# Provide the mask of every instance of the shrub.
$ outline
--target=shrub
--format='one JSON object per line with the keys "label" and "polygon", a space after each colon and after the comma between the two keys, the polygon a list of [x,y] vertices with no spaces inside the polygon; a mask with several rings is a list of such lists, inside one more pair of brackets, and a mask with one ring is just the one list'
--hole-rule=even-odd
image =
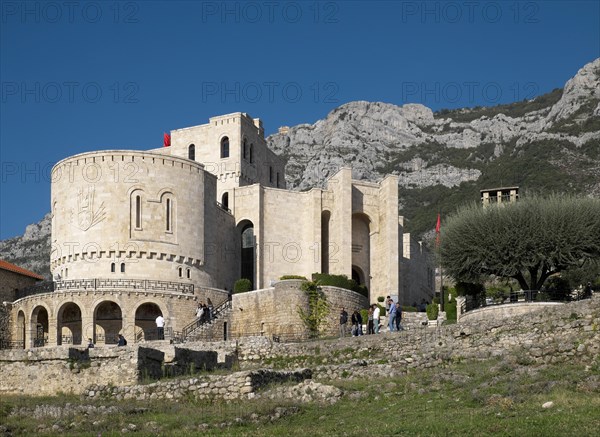
{"label": "shrub", "polygon": [[417,312],[417,308],[416,308],[412,306],[402,306],[402,311],[405,312]]}
{"label": "shrub", "polygon": [[361,309],[360,312],[362,319],[362,323],[366,325],[368,324],[368,309]]}
{"label": "shrub", "polygon": [[426,311],[428,319],[431,320],[437,320],[439,312],[439,309],[438,304],[433,303],[428,305],[427,306]]}
{"label": "shrub", "polygon": [[571,291],[569,284],[567,280],[559,276],[553,276],[546,281],[545,287],[544,287],[550,297],[551,296],[557,300],[565,300]]}
{"label": "shrub", "polygon": [[378,302],[384,302],[385,298],[384,296],[379,296],[377,299]]}
{"label": "shrub", "polygon": [[249,291],[252,289],[252,284],[250,280],[245,278],[244,278],[237,280],[234,285],[234,293],[241,293]]}
{"label": "shrub", "polygon": [[496,303],[500,303],[504,301],[509,295],[509,293],[502,288],[498,287],[489,287],[486,291],[486,296],[492,298]]}
{"label": "shrub", "polygon": [[361,294],[366,297],[368,297],[368,290],[366,286],[357,284],[353,279],[349,279],[346,275],[335,275],[320,273],[312,273],[312,280],[321,286],[333,286],[350,290],[357,292]]}
{"label": "shrub", "polygon": [[452,301],[445,304],[445,308],[447,320],[449,322],[456,322],[457,320],[457,303],[455,299],[452,300]]}
{"label": "shrub", "polygon": [[280,277],[280,280],[290,280],[295,279],[300,280],[307,281],[307,278],[303,276],[297,275],[284,275]]}
{"label": "shrub", "polygon": [[386,314],[386,310],[385,306],[383,306],[379,304],[376,305],[380,308],[380,316],[385,316]]}
{"label": "shrub", "polygon": [[467,282],[457,282],[455,287],[456,293],[460,296],[474,296],[482,294],[486,291],[482,284],[471,283]]}

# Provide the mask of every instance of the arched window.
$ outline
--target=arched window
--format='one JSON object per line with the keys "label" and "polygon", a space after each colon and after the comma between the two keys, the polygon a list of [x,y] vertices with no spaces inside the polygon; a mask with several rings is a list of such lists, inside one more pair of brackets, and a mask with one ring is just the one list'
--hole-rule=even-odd
{"label": "arched window", "polygon": [[179,267],[178,270],[178,276],[181,277],[182,277],[182,267]]}
{"label": "arched window", "polygon": [[278,171],[276,174],[276,187],[280,188],[280,174]]}
{"label": "arched window", "polygon": [[228,192],[225,192],[222,194],[222,198],[221,203],[224,209],[229,209],[228,206]]}
{"label": "arched window", "polygon": [[190,144],[188,148],[188,159],[193,160],[195,160],[195,146],[194,144]]}
{"label": "arched window", "polygon": [[247,146],[247,142],[245,138],[243,139],[242,150],[242,155],[244,160],[247,160],[248,154]]}
{"label": "arched window", "polygon": [[254,154],[253,146],[252,142],[249,147],[249,162],[252,163],[254,162],[254,157],[253,152]]}
{"label": "arched window", "polygon": [[68,277],[68,268],[65,268],[65,274],[64,278],[67,279]]}
{"label": "arched window", "polygon": [[189,268],[186,270],[187,278],[190,279],[191,277],[191,272]]}
{"label": "arched window", "polygon": [[137,195],[135,199],[135,219],[136,229],[141,229],[141,196]]}
{"label": "arched window", "polygon": [[269,166],[269,182],[272,183],[273,183],[273,167],[271,166]]}
{"label": "arched window", "polygon": [[172,231],[171,214],[171,199],[167,198],[169,199],[166,199],[166,229],[167,233]]}
{"label": "arched window", "polygon": [[111,264],[111,268],[110,266],[111,273],[115,273],[116,269],[116,266],[114,262],[112,263]]}
{"label": "arched window", "polygon": [[125,263],[121,263],[120,268],[121,273],[124,273],[125,271]]}
{"label": "arched window", "polygon": [[223,137],[221,141],[221,158],[228,158],[229,156],[229,141],[228,137]]}

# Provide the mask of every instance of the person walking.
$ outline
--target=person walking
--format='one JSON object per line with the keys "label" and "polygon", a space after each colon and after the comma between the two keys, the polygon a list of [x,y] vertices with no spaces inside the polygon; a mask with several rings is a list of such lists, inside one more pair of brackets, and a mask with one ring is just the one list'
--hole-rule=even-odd
{"label": "person walking", "polygon": [[341,338],[345,337],[346,327],[346,326],[348,319],[348,313],[346,312],[344,307],[342,307],[340,313],[339,326],[340,324],[339,333]]}

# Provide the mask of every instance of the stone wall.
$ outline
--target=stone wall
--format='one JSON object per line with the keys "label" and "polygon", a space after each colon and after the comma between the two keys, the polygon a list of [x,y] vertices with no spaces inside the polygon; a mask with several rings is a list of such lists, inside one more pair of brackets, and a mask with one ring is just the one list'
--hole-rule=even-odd
{"label": "stone wall", "polygon": [[51,395],[61,392],[78,394],[89,384],[131,385],[138,381],[139,374],[137,354],[137,347],[112,347],[89,349],[61,347],[53,348],[37,348],[25,350],[6,350],[0,351],[0,368],[2,376],[0,380],[0,394]]}
{"label": "stone wall", "polygon": [[[593,299],[550,307],[542,311],[515,316],[507,319],[500,318],[434,327],[423,327],[397,333],[288,344],[274,342],[267,338],[241,339],[236,346],[240,364],[254,366],[279,362],[296,367],[312,366],[315,370],[315,377],[339,377],[343,372],[346,377],[354,375],[364,376],[365,366],[369,366],[369,374],[376,376],[399,375],[415,367],[423,368],[440,366],[446,362],[467,359],[486,359],[492,357],[504,357],[522,362],[536,364],[577,360],[585,365],[591,365],[600,358],[600,295]],[[231,346],[223,342],[220,346],[225,349]]]}
{"label": "stone wall", "polygon": [[292,371],[276,371],[268,369],[259,370],[236,372],[229,375],[204,375],[199,377],[182,379],[128,387],[114,387],[101,384],[94,384],[86,388],[82,395],[83,398],[92,399],[99,399],[108,398],[146,400],[163,399],[180,399],[190,397],[201,399],[223,399],[230,400],[244,398],[253,398],[257,391],[273,383],[298,382],[311,378],[312,374],[309,368]]}
{"label": "stone wall", "polygon": [[0,394],[51,395],[59,392],[80,394],[86,386],[94,385],[130,386],[146,380],[153,380],[168,376],[176,376],[196,373],[201,370],[213,370],[217,368],[231,368],[236,358],[229,352],[219,352],[207,349],[206,344],[198,345],[193,349],[156,343],[148,346],[141,346],[81,348],[58,347],[23,350],[0,350]]}
{"label": "stone wall", "polygon": [[7,342],[11,340],[10,325],[10,312],[7,307],[0,303],[0,343]]}
{"label": "stone wall", "polygon": [[[285,340],[307,337],[308,333],[298,313],[298,308],[308,309],[308,297],[301,289],[302,280],[286,280],[278,282],[271,288],[233,295],[232,307],[232,320],[231,337],[264,336],[271,338],[275,336]],[[368,307],[368,299],[356,292],[336,287],[324,286],[322,288],[330,304],[330,313],[325,324],[324,335],[328,336],[337,334],[339,329],[339,311],[342,306],[348,309],[359,309]]]}
{"label": "stone wall", "polygon": [[4,302],[13,302],[15,299],[17,290],[23,288],[36,284],[39,280],[34,278],[6,270],[0,268],[0,305]]}
{"label": "stone wall", "polygon": [[[253,373],[258,366],[283,369],[312,368],[314,379],[324,379],[364,377],[366,371],[371,376],[396,377],[416,368],[440,367],[446,363],[468,359],[502,358],[511,362],[537,364],[575,361],[591,368],[600,358],[600,295],[590,300],[548,307],[544,310],[503,319],[499,318],[430,328],[417,325],[406,332],[297,343],[279,343],[266,336],[210,343],[190,343],[180,347],[159,343],[142,347],[107,347],[91,349],[55,347],[26,350],[0,351],[0,394],[22,394],[37,395],[64,392],[83,393],[84,387],[93,386],[85,392],[88,397],[112,396],[138,399],[183,397],[188,396],[234,399],[253,392],[268,383],[293,378],[292,373]],[[128,388],[143,380],[163,376],[165,367],[170,367],[175,375],[186,375],[204,366],[208,369],[221,367],[230,368],[236,357],[245,372],[228,375],[211,375],[157,383],[142,387]],[[112,389],[108,385],[126,387]]]}
{"label": "stone wall", "polygon": [[508,319],[515,316],[531,313],[537,311],[541,311],[557,305],[562,305],[562,303],[552,302],[524,302],[520,303],[516,303],[499,305],[493,305],[469,311],[465,313],[461,313],[459,320],[462,322],[473,322],[499,318]]}

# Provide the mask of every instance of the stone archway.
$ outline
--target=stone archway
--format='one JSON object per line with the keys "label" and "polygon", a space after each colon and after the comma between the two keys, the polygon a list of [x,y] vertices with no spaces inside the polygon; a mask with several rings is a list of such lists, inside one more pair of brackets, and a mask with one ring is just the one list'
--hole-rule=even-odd
{"label": "stone archway", "polygon": [[248,220],[244,220],[237,225],[240,235],[241,250],[240,257],[241,262],[240,271],[240,278],[251,280],[252,289],[255,289],[256,283],[256,247],[254,231],[254,226],[252,222]]}
{"label": "stone archway", "polygon": [[31,343],[33,347],[42,347],[48,344],[49,328],[49,315],[47,309],[43,306],[39,305],[33,309],[30,321]]}
{"label": "stone archway", "polygon": [[72,302],[68,302],[61,306],[57,314],[57,345],[69,344],[76,345],[82,344],[82,315],[80,307],[76,304]]}
{"label": "stone archway", "polygon": [[353,265],[352,266],[352,279],[359,285],[365,285],[365,277],[364,273],[360,267]]}
{"label": "stone archway", "polygon": [[98,304],[94,312],[94,342],[101,344],[117,344],[117,335],[123,330],[122,311],[119,305],[112,301],[104,301]]}
{"label": "stone archway", "polygon": [[142,303],[136,310],[135,315],[135,340],[136,342],[152,340],[158,340],[158,331],[156,325],[156,318],[160,315],[165,316],[157,304],[150,302]]}
{"label": "stone archway", "polygon": [[352,273],[353,277],[358,276],[359,283],[370,289],[371,286],[370,281],[371,270],[372,248],[370,231],[371,225],[371,221],[367,215],[363,213],[356,213],[352,215]]}

